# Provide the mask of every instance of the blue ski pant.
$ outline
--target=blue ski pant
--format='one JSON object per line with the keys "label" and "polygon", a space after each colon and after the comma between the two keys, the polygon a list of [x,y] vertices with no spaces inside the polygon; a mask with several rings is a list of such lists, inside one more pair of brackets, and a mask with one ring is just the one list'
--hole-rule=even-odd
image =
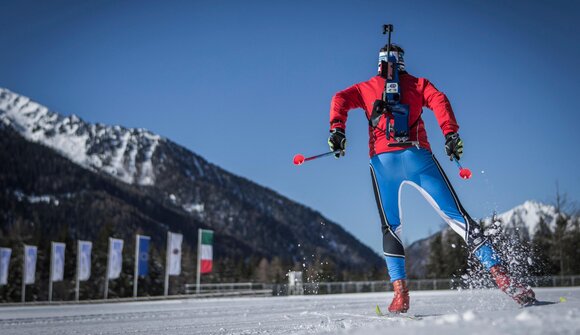
{"label": "blue ski pant", "polygon": [[379,154],[372,157],[370,163],[373,187],[381,221],[383,236],[383,250],[391,282],[400,279],[406,279],[405,264],[405,254],[401,236],[402,230],[400,197],[402,185],[408,184],[416,188],[432,206],[444,221],[465,240],[470,250],[487,269],[499,263],[499,258],[484,237],[480,225],[469,216],[460,203],[458,198],[442,168],[432,153],[425,149],[413,147],[403,150]]}

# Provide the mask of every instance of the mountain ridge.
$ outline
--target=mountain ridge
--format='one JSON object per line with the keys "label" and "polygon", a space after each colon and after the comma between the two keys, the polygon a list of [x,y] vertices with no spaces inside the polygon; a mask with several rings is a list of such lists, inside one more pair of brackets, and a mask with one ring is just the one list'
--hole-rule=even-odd
{"label": "mountain ridge", "polygon": [[86,122],[76,115],[64,116],[51,111],[46,107],[35,102],[29,98],[10,91],[0,87],[0,120],[4,125],[12,127],[28,140],[41,143],[59,152],[76,163],[90,169],[103,171],[122,181],[130,184],[135,182],[141,185],[154,185],[154,178],[152,174],[151,157],[160,140],[166,140],[151,132],[141,128],[127,128],[119,126],[107,126],[100,123],[91,124]]}
{"label": "mountain ridge", "polygon": [[[319,257],[331,259],[338,268],[365,271],[377,268],[382,261],[378,255],[340,226],[327,219],[319,212],[292,200],[267,187],[259,185],[246,178],[233,174],[206,160],[192,151],[165,138],[141,128],[136,129],[87,123],[75,115],[63,116],[27,98],[5,89],[0,89],[0,126],[12,130],[27,141],[40,144],[54,151],[90,172],[110,177],[138,193],[154,197],[160,206],[179,212],[179,216],[187,217],[219,233],[240,241],[252,250],[262,255],[281,256],[285,255],[298,262]],[[51,193],[38,193],[12,188],[12,196],[24,199],[36,199],[38,204],[47,204],[41,198],[50,201]],[[18,164],[27,164],[25,158]]]}

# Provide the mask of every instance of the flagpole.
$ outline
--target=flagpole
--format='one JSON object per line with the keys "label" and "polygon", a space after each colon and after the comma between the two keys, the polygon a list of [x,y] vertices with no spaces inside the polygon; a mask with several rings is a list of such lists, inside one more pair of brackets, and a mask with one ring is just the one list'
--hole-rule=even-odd
{"label": "flagpole", "polygon": [[26,245],[24,245],[24,249],[23,253],[24,257],[23,258],[23,268],[22,275],[23,275],[22,279],[21,298],[21,302],[24,303],[25,301],[26,283],[25,285],[26,277]]}
{"label": "flagpole", "polygon": [[106,281],[105,279],[104,299],[106,300],[108,297],[108,293],[109,275],[111,247],[112,242],[110,236],[109,238],[109,245],[107,259],[107,264],[105,277]]}
{"label": "flagpole", "polygon": [[134,274],[133,293],[133,297],[137,297],[138,291],[138,271],[139,253],[140,235],[138,234],[136,235],[135,248],[135,259]]}
{"label": "flagpole", "polygon": [[170,232],[168,232],[167,237],[166,257],[165,275],[164,292],[164,296],[168,296],[169,278],[169,271],[170,251]]}
{"label": "flagpole", "polygon": [[80,265],[81,249],[79,240],[77,240],[77,262],[76,273],[75,292],[75,301],[79,301],[79,296],[80,282],[79,277]]}
{"label": "flagpole", "polygon": [[50,263],[49,282],[49,291],[48,295],[49,295],[48,299],[49,303],[52,302],[52,297],[53,285],[52,276],[54,268],[54,242],[51,241],[51,254]]}
{"label": "flagpole", "polygon": [[203,229],[198,229],[198,240],[197,261],[197,265],[196,286],[196,294],[200,293],[201,273],[201,268],[200,270],[201,264],[201,245],[202,233]]}

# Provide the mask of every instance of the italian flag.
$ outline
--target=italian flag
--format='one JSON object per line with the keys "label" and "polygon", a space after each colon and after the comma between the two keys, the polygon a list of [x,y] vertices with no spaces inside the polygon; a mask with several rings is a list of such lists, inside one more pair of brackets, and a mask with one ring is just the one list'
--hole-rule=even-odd
{"label": "italian flag", "polygon": [[199,241],[200,273],[203,274],[212,272],[213,258],[213,236],[214,234],[212,230],[199,229]]}

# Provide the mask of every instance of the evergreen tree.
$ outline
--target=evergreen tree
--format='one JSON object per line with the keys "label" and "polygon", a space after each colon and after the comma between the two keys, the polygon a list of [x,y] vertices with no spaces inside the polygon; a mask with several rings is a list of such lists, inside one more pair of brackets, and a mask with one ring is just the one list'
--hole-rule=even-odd
{"label": "evergreen tree", "polygon": [[444,258],[442,240],[442,232],[438,232],[432,240],[429,247],[430,249],[429,257],[427,265],[427,270],[426,274],[427,278],[441,278],[444,270],[443,267]]}
{"label": "evergreen tree", "polygon": [[571,219],[571,220],[569,237],[570,241],[565,251],[565,253],[569,256],[570,260],[569,267],[570,273],[575,274],[580,274],[580,257],[577,256],[580,255],[580,217],[576,216]]}
{"label": "evergreen tree", "polygon": [[268,283],[271,281],[270,268],[270,264],[268,260],[264,257],[260,260],[256,272],[257,281],[261,283]]}
{"label": "evergreen tree", "polygon": [[553,235],[551,230],[544,217],[541,217],[536,227],[536,230],[533,236],[532,242],[534,255],[534,264],[532,268],[532,273],[536,276],[550,275],[556,272],[556,267],[552,262],[550,255],[551,255]]}
{"label": "evergreen tree", "polygon": [[570,239],[568,235],[568,225],[569,221],[565,214],[557,211],[557,216],[555,221],[555,225],[552,242],[553,243],[551,256],[553,261],[557,264],[558,274],[564,275],[569,273],[568,268],[568,263],[569,257],[565,254],[565,250],[568,249],[570,243],[571,243]]}
{"label": "evergreen tree", "polygon": [[286,275],[289,271],[291,267],[289,264],[284,264],[281,258],[275,256],[270,264],[270,266],[272,277],[272,281],[275,283],[285,283],[287,280]]}
{"label": "evergreen tree", "polygon": [[555,203],[556,215],[554,231],[552,237],[552,248],[551,257],[554,263],[557,264],[557,273],[561,275],[570,274],[569,269],[570,257],[574,257],[571,255],[567,255],[565,251],[570,249],[573,242],[568,234],[568,227],[570,222],[569,218],[564,211],[568,205],[567,196],[560,193],[558,184],[556,184],[556,196]]}
{"label": "evergreen tree", "polygon": [[457,278],[462,276],[465,272],[467,268],[467,258],[468,254],[465,242],[461,236],[450,229],[447,229],[445,236],[444,243],[442,243],[443,251],[443,261],[445,265],[444,269],[443,278]]}

